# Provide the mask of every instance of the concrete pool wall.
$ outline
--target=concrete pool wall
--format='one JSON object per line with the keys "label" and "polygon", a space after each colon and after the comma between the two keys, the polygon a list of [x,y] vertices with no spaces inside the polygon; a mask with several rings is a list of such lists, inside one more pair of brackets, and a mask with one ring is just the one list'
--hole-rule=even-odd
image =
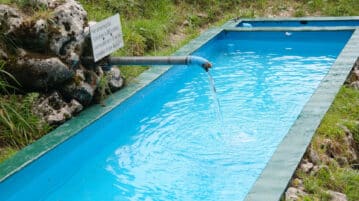
{"label": "concrete pool wall", "polygon": [[[327,75],[321,82],[319,87],[305,106],[298,118],[286,136],[281,143],[247,196],[246,200],[279,200],[285,189],[310,142],[312,137],[322,118],[325,114],[348,75],[359,53],[359,30],[354,27],[331,27],[275,28],[236,28],[237,21],[232,20],[219,28],[210,29],[175,53],[174,55],[189,55],[224,30],[237,31],[296,31],[355,30],[351,38],[346,45]],[[0,165],[0,182],[49,151],[69,138],[75,135],[81,130],[111,110],[125,100],[160,76],[168,70],[170,66],[164,67],[154,67],[140,75],[137,79],[124,89],[114,94],[105,101],[105,107],[96,105],[88,109],[31,145],[22,150],[13,157]],[[310,20],[315,18],[304,18]],[[330,18],[333,19],[343,19],[341,18]],[[302,18],[294,18],[298,20]]]}

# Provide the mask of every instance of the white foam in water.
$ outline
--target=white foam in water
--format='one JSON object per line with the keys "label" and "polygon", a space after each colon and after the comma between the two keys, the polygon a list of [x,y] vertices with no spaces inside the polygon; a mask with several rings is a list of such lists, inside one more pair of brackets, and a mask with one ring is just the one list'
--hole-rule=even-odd
{"label": "white foam in water", "polygon": [[242,23],[243,27],[245,27],[252,28],[253,26],[249,23]]}

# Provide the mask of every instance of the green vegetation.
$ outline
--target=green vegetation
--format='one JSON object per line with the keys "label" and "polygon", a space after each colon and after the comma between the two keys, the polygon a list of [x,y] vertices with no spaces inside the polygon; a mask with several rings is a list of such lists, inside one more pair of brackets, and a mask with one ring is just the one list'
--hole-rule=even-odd
{"label": "green vegetation", "polygon": [[331,197],[325,192],[329,190],[341,192],[347,195],[348,200],[354,201],[359,200],[359,171],[351,168],[350,163],[339,164],[335,159],[328,159],[327,153],[329,148],[323,145],[324,140],[332,140],[334,148],[332,148],[339,157],[343,157],[350,158],[345,151],[346,148],[344,140],[346,135],[343,129],[343,125],[349,128],[357,144],[359,144],[359,125],[358,121],[359,113],[359,91],[355,89],[343,86],[337,95],[334,102],[325,116],[316,132],[311,145],[313,149],[318,153],[323,167],[316,173],[306,174],[298,170],[296,174],[299,178],[303,179],[305,191],[309,193],[309,195],[304,197],[303,200],[331,200]]}
{"label": "green vegetation", "polygon": [[335,166],[331,166],[328,168],[324,168],[320,170],[317,174],[313,175],[306,176],[304,180],[304,186],[306,190],[310,195],[304,197],[303,200],[319,200],[323,201],[327,200],[330,201],[331,199],[330,195],[325,191],[328,189],[335,191],[341,192],[347,195],[348,200],[356,201],[359,200],[359,196],[358,192],[359,188],[359,175],[358,171],[348,168],[342,168]]}
{"label": "green vegetation", "polygon": [[15,78],[10,74],[6,71],[4,69],[5,62],[0,60],[0,92],[9,93],[8,89],[15,89],[15,87],[9,84],[7,80],[8,79],[12,80],[16,82]]}
{"label": "green vegetation", "polygon": [[109,85],[108,82],[108,75],[102,75],[98,84],[97,93],[100,95],[95,97],[98,97],[98,100],[95,101],[98,103],[103,104],[103,100],[110,94],[111,94],[111,90]]}
{"label": "green vegetation", "polygon": [[352,88],[346,87],[342,87],[339,93],[338,93],[334,102],[326,115],[323,119],[320,126],[317,130],[318,136],[329,138],[336,140],[342,139],[345,134],[341,125],[348,127],[352,132],[357,143],[359,143],[358,121],[359,113],[359,91]]}
{"label": "green vegetation", "polygon": [[37,94],[29,94],[23,97],[18,95],[10,95],[1,99],[0,100],[0,140],[2,146],[7,146],[17,148],[19,149],[29,144],[45,134],[49,131],[49,126],[42,122],[38,116],[34,115],[31,109],[33,104],[37,97]]}
{"label": "green vegetation", "polygon": [[14,95],[10,94],[9,89],[16,89],[12,85],[8,83],[8,80],[16,81],[10,74],[3,70],[4,61],[0,61],[0,92],[2,95],[0,98],[0,161],[5,159],[11,155],[16,152],[14,151],[22,148],[47,133],[51,129],[48,125],[42,122],[38,116],[34,115],[31,110],[34,103],[37,97],[37,94],[28,94],[24,96],[18,95]]}

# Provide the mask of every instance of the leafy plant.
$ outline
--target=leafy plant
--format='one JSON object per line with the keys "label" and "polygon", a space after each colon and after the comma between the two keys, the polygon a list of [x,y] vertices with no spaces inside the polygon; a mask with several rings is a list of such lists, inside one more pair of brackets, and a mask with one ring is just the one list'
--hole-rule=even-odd
{"label": "leafy plant", "polygon": [[103,100],[111,93],[111,91],[110,87],[108,83],[108,79],[109,79],[107,75],[103,74],[101,77],[97,86],[97,94],[96,99],[97,97],[97,102],[103,104]]}

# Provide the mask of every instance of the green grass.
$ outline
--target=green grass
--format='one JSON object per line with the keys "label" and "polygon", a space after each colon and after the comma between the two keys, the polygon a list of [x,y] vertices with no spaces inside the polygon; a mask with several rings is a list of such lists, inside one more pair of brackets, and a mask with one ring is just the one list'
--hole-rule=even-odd
{"label": "green grass", "polygon": [[357,125],[359,114],[359,95],[358,91],[352,88],[346,87],[342,87],[340,91],[337,95],[335,100],[328,112],[323,119],[321,124],[317,131],[317,134],[326,137],[334,138],[338,137],[342,137],[344,135],[343,130],[340,125],[350,126],[348,127],[353,128],[353,125]]}
{"label": "green grass", "polygon": [[4,161],[14,155],[18,150],[11,147],[6,147],[4,148],[0,148],[0,163]]}
{"label": "green grass", "polygon": [[2,94],[0,97],[0,156],[1,160],[3,160],[14,153],[15,151],[24,147],[42,136],[48,132],[50,128],[47,124],[41,121],[40,117],[33,114],[32,107],[35,102],[37,98],[37,94],[17,95],[12,95],[9,91],[10,88],[12,91],[16,88],[7,82],[11,80],[16,83],[17,83],[14,77],[13,77],[3,69],[5,63],[2,61],[0,61],[0,94]]}
{"label": "green grass", "polygon": [[[342,127],[343,125],[349,128],[352,132],[357,143],[359,144],[358,124],[359,116],[359,91],[349,87],[343,86],[337,95],[329,110],[323,119],[311,143],[312,148],[318,153],[321,159],[326,152],[326,150],[321,145],[324,139],[329,139],[339,144],[337,152],[342,154],[343,157],[346,157],[345,153],[342,149],[341,144],[344,140],[345,133]],[[349,165],[339,166],[338,163],[333,161],[328,164],[328,168],[323,168],[316,174],[304,174],[303,172],[297,171],[296,175],[304,180],[304,186],[309,195],[302,199],[305,200],[330,200],[330,196],[325,191],[330,190],[341,192],[347,195],[348,199],[354,201],[359,200],[359,171],[357,170],[351,169]]]}
{"label": "green grass", "polygon": [[12,3],[12,0],[0,0],[0,4],[8,4]]}
{"label": "green grass", "polygon": [[42,122],[40,118],[34,114],[33,115],[32,107],[35,102],[37,98],[37,94],[29,94],[25,96],[10,95],[6,97],[1,97],[0,100],[0,147],[11,147],[15,148],[20,149],[47,133],[51,129],[46,123]]}
{"label": "green grass", "polygon": [[330,196],[326,192],[327,189],[343,193],[347,195],[348,200],[355,201],[359,200],[359,171],[347,168],[343,168],[336,166],[332,166],[330,167],[321,169],[318,173],[314,175],[304,176],[304,186],[306,190],[311,195],[305,196],[311,200],[331,200]]}

